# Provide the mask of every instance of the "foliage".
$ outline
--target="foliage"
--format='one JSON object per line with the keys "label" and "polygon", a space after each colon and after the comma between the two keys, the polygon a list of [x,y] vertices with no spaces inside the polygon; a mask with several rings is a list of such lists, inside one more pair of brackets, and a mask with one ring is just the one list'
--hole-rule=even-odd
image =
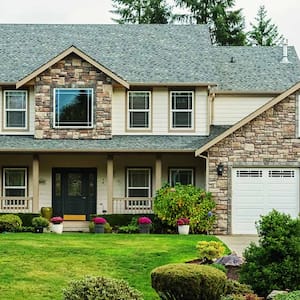
{"label": "foliage", "polygon": [[226,283],[226,294],[235,294],[244,295],[248,294],[253,293],[253,291],[249,285],[243,284],[236,280],[228,279]]}
{"label": "foliage", "polygon": [[225,274],[221,271],[209,266],[193,264],[170,264],[159,267],[153,270],[151,273],[152,286],[160,296],[163,299],[173,299],[171,300],[185,299],[204,300],[206,299],[215,300],[219,299],[221,294],[223,294],[225,290],[226,278]]}
{"label": "foliage", "polygon": [[225,273],[226,275],[227,271],[227,270],[225,266],[221,264],[216,263],[212,263],[210,266],[215,268]]}
{"label": "foliage", "polygon": [[105,218],[101,217],[97,217],[93,218],[94,225],[95,224],[103,224],[107,223],[107,220]]}
{"label": "foliage", "polygon": [[32,225],[35,227],[47,227],[49,226],[49,222],[48,219],[45,218],[41,216],[37,217],[34,217],[32,220]]}
{"label": "foliage", "polygon": [[138,219],[138,224],[152,224],[152,222],[150,218],[144,216],[139,218]]}
{"label": "foliage", "polygon": [[[112,233],[112,228],[108,222],[107,221],[104,225],[104,233]],[[90,222],[89,225],[89,231],[90,233],[94,233],[95,231],[95,224],[94,222]]]}
{"label": "foliage", "polygon": [[22,226],[22,221],[20,217],[16,215],[12,214],[6,214],[0,216],[0,232],[2,231],[11,232],[20,231]]}
{"label": "foliage", "polygon": [[257,294],[265,296],[273,290],[283,290],[287,289],[294,290],[300,289],[300,218],[293,219],[288,215],[274,210],[264,217],[263,215],[257,224],[259,239],[259,246],[253,243],[246,249],[244,255],[246,263],[242,265],[240,272],[240,280],[245,283],[250,284]]}
{"label": "foliage", "polygon": [[167,184],[157,191],[154,202],[154,213],[163,221],[172,226],[176,226],[177,220],[184,217],[189,219],[190,221],[191,230],[195,232],[206,232],[212,229],[212,228],[217,218],[213,215],[209,214],[216,206],[215,202],[212,200],[211,193],[204,191],[203,189],[197,188],[191,185],[185,185],[177,184],[174,188]]}
{"label": "foliage", "polygon": [[131,288],[126,281],[111,278],[99,277],[92,277],[88,276],[83,279],[71,281],[68,288],[63,290],[64,298],[62,299],[69,300],[83,300],[87,299],[92,300],[104,300],[108,299],[113,300],[143,300],[141,293],[135,289]]}
{"label": "foliage", "polygon": [[118,231],[121,233],[137,233],[139,229],[138,227],[137,218],[138,217],[133,217],[131,220],[131,221],[128,225],[119,227]]}
{"label": "foliage", "polygon": [[223,296],[222,295],[221,300],[260,300],[262,299],[255,294],[249,293],[250,294],[243,295],[239,294],[235,294]]}
{"label": "foliage", "polygon": [[221,242],[211,241],[199,241],[196,247],[198,251],[198,257],[204,261],[206,263],[211,263],[213,260],[218,258],[224,255],[225,251],[225,248]]}
{"label": "foliage", "polygon": [[188,225],[190,222],[188,218],[181,218],[177,220],[177,225],[179,226],[184,225]]}
{"label": "foliage", "polygon": [[188,14],[177,15],[177,19],[198,24],[208,24],[211,32],[214,43],[220,45],[245,45],[246,41],[246,35],[244,31],[245,24],[241,9],[237,10],[232,10],[235,4],[235,0],[205,0],[201,1],[195,0],[176,0],[176,2],[179,6],[188,10]]}
{"label": "foliage", "polygon": [[59,224],[63,222],[63,218],[59,216],[55,216],[51,218],[50,221],[54,224]]}
{"label": "foliage", "polygon": [[283,37],[278,33],[278,29],[276,25],[271,23],[272,19],[267,19],[267,12],[265,8],[262,4],[259,8],[257,15],[255,19],[256,20],[256,24],[250,23],[251,27],[252,25],[252,30],[248,32],[249,40],[250,45],[254,45],[269,46],[278,45],[281,41]]}
{"label": "foliage", "polygon": [[120,19],[112,19],[120,24],[124,24],[128,23],[135,24],[167,24],[171,19],[171,8],[168,4],[166,0],[112,0],[114,9],[111,12],[117,15],[119,15]]}
{"label": "foliage", "polygon": [[279,294],[275,296],[274,300],[299,300],[300,298],[300,290],[296,291],[295,291],[285,294]]}

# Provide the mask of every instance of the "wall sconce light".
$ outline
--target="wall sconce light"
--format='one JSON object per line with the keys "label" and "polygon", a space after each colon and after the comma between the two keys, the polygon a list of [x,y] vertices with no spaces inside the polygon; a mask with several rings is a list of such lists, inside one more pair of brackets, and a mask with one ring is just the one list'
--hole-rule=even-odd
{"label": "wall sconce light", "polygon": [[217,167],[217,174],[218,176],[222,176],[223,174],[224,169],[224,165],[221,163],[219,163]]}

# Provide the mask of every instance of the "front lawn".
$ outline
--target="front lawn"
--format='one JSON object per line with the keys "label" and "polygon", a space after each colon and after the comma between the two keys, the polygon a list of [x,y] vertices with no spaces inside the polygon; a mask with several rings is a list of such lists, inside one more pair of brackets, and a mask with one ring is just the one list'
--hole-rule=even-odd
{"label": "front lawn", "polygon": [[158,266],[170,263],[183,262],[193,259],[197,257],[196,245],[199,240],[217,240],[214,236],[192,235],[177,235],[99,234],[67,233],[60,235],[52,234],[8,233],[0,235],[0,290],[1,300],[19,300],[62,299],[62,290],[70,280],[81,278],[86,275],[98,276],[102,275],[127,280],[129,284],[142,292],[146,300],[158,299],[155,292],[151,287],[150,274],[151,270]]}

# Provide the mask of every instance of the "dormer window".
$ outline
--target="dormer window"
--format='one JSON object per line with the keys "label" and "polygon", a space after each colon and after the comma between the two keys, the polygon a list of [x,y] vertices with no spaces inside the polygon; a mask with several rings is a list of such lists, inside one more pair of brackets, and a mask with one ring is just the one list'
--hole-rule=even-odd
{"label": "dormer window", "polygon": [[89,88],[69,88],[58,88],[54,90],[54,128],[93,128],[93,89]]}
{"label": "dormer window", "polygon": [[4,93],[4,129],[12,129],[16,130],[21,129],[27,129],[28,125],[27,124],[27,105],[28,107],[27,100],[27,91],[23,90],[5,90]]}

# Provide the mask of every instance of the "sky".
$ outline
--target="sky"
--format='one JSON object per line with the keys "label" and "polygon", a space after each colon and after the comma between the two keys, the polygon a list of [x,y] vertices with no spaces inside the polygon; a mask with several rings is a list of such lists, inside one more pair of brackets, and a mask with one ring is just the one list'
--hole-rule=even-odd
{"label": "sky", "polygon": [[[53,0],[49,1],[41,0],[0,0],[0,10],[1,12],[0,23],[61,23],[86,24],[108,24],[115,23],[110,19],[114,16],[109,12],[112,8],[112,0]],[[300,37],[298,32],[300,31],[300,19],[299,14],[300,4],[300,0],[287,0],[281,1],[277,0],[235,0],[236,8],[243,8],[243,14],[246,19],[246,25],[249,30],[249,23],[253,22],[258,10],[259,6],[264,5],[268,13],[268,18],[271,18],[273,23],[277,25],[280,33],[288,40],[288,44],[295,46],[299,57],[300,55]]]}

